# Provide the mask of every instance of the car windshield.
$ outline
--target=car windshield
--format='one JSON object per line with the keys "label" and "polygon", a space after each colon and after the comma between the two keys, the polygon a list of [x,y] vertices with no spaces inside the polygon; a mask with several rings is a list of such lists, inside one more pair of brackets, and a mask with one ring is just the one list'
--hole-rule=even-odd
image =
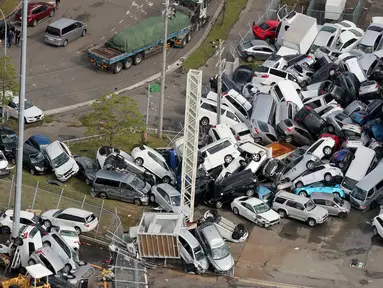
{"label": "car windshield", "polygon": [[132,179],[131,185],[135,187],[137,190],[141,190],[145,187],[145,183],[140,179],[136,177],[134,177],[133,181]]}
{"label": "car windshield", "polygon": [[254,209],[257,214],[265,213],[266,212],[270,210],[270,208],[266,203],[263,203],[253,206]]}
{"label": "car windshield", "polygon": [[306,203],[304,204],[306,205],[304,205],[307,211],[311,211],[316,207],[315,203],[311,200],[310,200]]}
{"label": "car windshield", "polygon": [[323,26],[320,31],[322,31],[332,33],[336,32],[337,29],[333,27],[329,26]]}
{"label": "car windshield", "polygon": [[52,165],[55,169],[56,168],[60,167],[69,161],[69,156],[65,153],[64,152],[62,153],[58,156],[52,160]]}
{"label": "car windshield", "polygon": [[361,134],[353,131],[347,130],[343,130],[344,135],[347,137],[360,138],[361,136]]}
{"label": "car windshield", "polygon": [[310,48],[310,51],[308,52],[313,53],[319,48],[319,46],[312,44]]}
{"label": "car windshield", "polygon": [[218,247],[214,248],[211,249],[211,253],[214,260],[218,260],[222,259],[226,257],[230,254],[230,251],[227,245],[224,242],[224,244]]}
{"label": "car windshield", "polygon": [[54,218],[61,214],[63,210],[60,210],[56,211],[53,215]]}
{"label": "car windshield", "polygon": [[252,47],[253,47],[252,43],[249,41],[245,42],[242,42],[240,45],[242,49],[248,49]]}
{"label": "car windshield", "polygon": [[60,235],[66,237],[76,237],[79,235],[75,232],[77,231],[64,230],[60,230]]}
{"label": "car windshield", "polygon": [[33,101],[27,100],[25,100],[25,104],[23,105],[25,105],[25,109],[28,109],[34,106],[32,102]]}
{"label": "car windshield", "polygon": [[356,199],[362,201],[364,201],[366,198],[367,193],[366,191],[362,189],[357,186],[354,186],[354,188],[351,193],[351,196]]}
{"label": "car windshield", "polygon": [[343,198],[342,200],[336,193],[334,196],[334,202],[340,206],[343,206],[344,204]]}
{"label": "car windshield", "polygon": [[372,25],[374,26],[369,26],[367,30],[374,31],[379,33],[383,31],[383,28],[378,26],[376,26]]}
{"label": "car windshield", "polygon": [[235,74],[233,80],[234,82],[239,83],[246,84],[248,81],[252,76],[251,71],[247,70],[238,70]]}
{"label": "car windshield", "polygon": [[30,160],[32,164],[40,163],[40,162],[44,161],[45,158],[44,157],[42,153],[35,153],[37,154],[33,154],[29,156]]}
{"label": "car windshield", "polygon": [[98,170],[99,168],[99,167],[96,161],[92,160],[88,160],[84,163],[86,163],[86,167],[90,170]]}
{"label": "car windshield", "polygon": [[283,57],[281,56],[276,54],[272,54],[267,60],[273,61],[277,61],[281,58]]}
{"label": "car windshield", "polygon": [[6,134],[8,135],[4,135],[0,136],[2,137],[2,142],[6,144],[13,143],[17,142],[17,135],[15,134]]}
{"label": "car windshield", "polygon": [[358,49],[366,53],[373,53],[373,48],[372,46],[362,45],[364,44],[359,44],[358,47]]}
{"label": "car windshield", "polygon": [[269,29],[270,26],[266,23],[264,23],[260,25],[260,27],[262,30],[266,30]]}
{"label": "car windshield", "polygon": [[170,197],[171,201],[171,205],[174,206],[180,206],[180,196],[178,195],[176,196],[172,196]]}
{"label": "car windshield", "polygon": [[205,258],[205,254],[202,248],[200,247],[202,246],[197,246],[199,247],[194,248],[194,252],[196,260],[198,261],[204,258]]}
{"label": "car windshield", "polygon": [[342,184],[342,186],[349,190],[352,190],[355,185],[356,185],[358,181],[357,181],[346,176],[343,181]]}

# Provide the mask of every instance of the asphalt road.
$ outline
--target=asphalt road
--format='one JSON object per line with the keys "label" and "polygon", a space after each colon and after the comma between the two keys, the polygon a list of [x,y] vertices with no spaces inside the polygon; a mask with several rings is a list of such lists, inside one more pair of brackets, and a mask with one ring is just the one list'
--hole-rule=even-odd
{"label": "asphalt road", "polygon": [[[137,0],[84,0],[80,2],[73,0],[66,0],[61,2],[59,9],[54,17],[45,19],[35,27],[28,27],[27,60],[27,78],[26,97],[33,100],[35,104],[44,110],[58,108],[79,103],[97,98],[108,92],[119,90],[145,79],[161,70],[161,54],[155,55],[142,62],[140,66],[133,66],[129,71],[123,71],[117,75],[96,70],[87,58],[87,49],[94,45],[100,44],[110,38],[116,33],[127,26],[131,26],[148,17],[160,14],[161,1]],[[63,17],[76,19],[86,22],[88,26],[88,35],[73,42],[66,47],[54,47],[44,44],[44,32],[48,24]],[[185,49],[171,49],[168,53],[168,63],[172,63],[189,51],[203,34],[201,29],[193,38],[190,44]],[[20,48],[12,46],[8,51],[14,65],[19,69]],[[209,7],[209,15],[213,15],[218,5],[218,1],[213,1]]]}

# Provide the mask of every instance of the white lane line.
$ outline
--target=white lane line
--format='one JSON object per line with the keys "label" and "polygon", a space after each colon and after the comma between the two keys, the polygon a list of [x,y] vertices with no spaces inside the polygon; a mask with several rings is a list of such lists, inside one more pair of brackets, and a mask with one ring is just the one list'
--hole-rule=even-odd
{"label": "white lane line", "polygon": [[105,37],[104,35],[101,39],[101,40],[105,39]]}
{"label": "white lane line", "polygon": [[126,15],[129,15],[130,13],[129,9],[126,13]]}
{"label": "white lane line", "polygon": [[119,21],[119,24],[121,24],[124,20],[123,19]]}
{"label": "white lane line", "polygon": [[110,32],[112,32],[116,29],[114,28],[110,30],[112,31]]}

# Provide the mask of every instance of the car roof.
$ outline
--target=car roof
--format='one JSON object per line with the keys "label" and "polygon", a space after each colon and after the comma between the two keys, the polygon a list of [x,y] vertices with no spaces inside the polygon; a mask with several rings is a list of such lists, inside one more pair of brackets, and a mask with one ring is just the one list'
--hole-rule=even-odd
{"label": "car roof", "polygon": [[34,147],[28,144],[24,143],[23,149],[23,153],[28,154],[36,154],[40,153],[40,151]]}
{"label": "car roof", "polygon": [[304,204],[310,200],[310,199],[305,197],[294,194],[283,190],[281,191],[279,191],[276,195],[276,197],[281,197],[286,199],[291,200]]}
{"label": "car roof", "polygon": [[249,198],[248,196],[246,200],[242,200],[238,199],[238,200],[243,201],[253,206],[256,205],[264,203],[263,201],[257,198],[253,197]]}
{"label": "car roof", "polygon": [[[23,210],[20,210],[20,216],[24,218],[31,219],[35,216],[35,214],[31,212]],[[5,211],[5,214],[11,216],[13,215],[13,209],[10,209]]]}
{"label": "car roof", "polygon": [[196,238],[191,234],[189,230],[185,229],[181,229],[179,232],[179,236],[187,240],[188,244],[190,244],[191,248],[195,248],[200,246],[200,244]]}
{"label": "car roof", "polygon": [[60,144],[61,143],[57,140],[53,142],[46,147],[46,152],[48,153],[49,157],[49,158],[53,159],[62,154],[64,151]]}
{"label": "car roof", "polygon": [[[367,46],[373,46],[378,36],[382,34],[383,32],[379,32],[367,29],[360,43]],[[383,25],[376,24],[372,24],[368,27],[374,26],[378,26],[382,28],[383,28]]]}
{"label": "car roof", "polygon": [[213,223],[208,223],[204,225],[201,225],[200,227],[200,231],[208,242],[210,247],[212,248],[216,248],[221,246],[225,243],[220,234],[218,230]]}
{"label": "car roof", "polygon": [[243,122],[239,123],[230,127],[230,128],[236,132],[242,132],[240,131],[250,130],[248,126],[244,123]]}
{"label": "car roof", "polygon": [[61,29],[66,27],[72,24],[80,21],[75,20],[67,18],[62,18],[58,20],[50,24],[49,23],[49,27],[58,28],[56,29]]}
{"label": "car roof", "polygon": [[62,213],[69,214],[76,216],[83,217],[87,217],[93,214],[93,212],[91,212],[84,210],[76,208],[67,208],[63,210]]}
{"label": "car roof", "polygon": [[275,25],[276,26],[281,22],[277,20],[267,20],[264,22],[271,26]]}
{"label": "car roof", "polygon": [[33,252],[34,253],[36,257],[38,257],[37,255],[41,253],[50,263],[52,265],[56,272],[60,271],[65,265],[62,258],[49,246],[44,246],[46,247],[42,247]]}
{"label": "car roof", "polygon": [[157,187],[162,189],[170,196],[179,196],[180,194],[180,192],[175,188],[171,185],[167,183],[160,183],[162,184],[158,184]]}
{"label": "car roof", "polygon": [[96,174],[96,178],[107,178],[111,180],[118,181],[126,181],[130,182],[132,178],[135,176],[129,173],[122,173],[108,170],[100,169]]}
{"label": "car roof", "polygon": [[329,38],[334,34],[327,31],[320,31],[317,36],[314,42],[315,45],[320,46],[326,46],[329,39]]}
{"label": "car roof", "polygon": [[266,42],[267,41],[262,40],[254,39],[256,40],[252,40],[250,41],[253,46],[266,46],[272,48],[274,50],[275,50],[271,45]]}
{"label": "car roof", "polygon": [[[334,197],[335,196],[331,193],[319,192],[312,192],[310,196],[313,199],[317,199],[332,200]],[[326,187],[328,186],[324,186],[322,187]]]}
{"label": "car roof", "polygon": [[42,134],[36,134],[31,136],[30,135],[30,139],[34,139],[38,144],[42,145],[47,144],[51,144],[52,142],[48,137]]}

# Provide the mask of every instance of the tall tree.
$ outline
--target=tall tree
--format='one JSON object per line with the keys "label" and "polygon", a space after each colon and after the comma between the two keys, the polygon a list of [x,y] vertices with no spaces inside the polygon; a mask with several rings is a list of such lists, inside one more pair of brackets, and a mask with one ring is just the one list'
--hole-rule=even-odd
{"label": "tall tree", "polygon": [[130,133],[125,130],[132,129],[140,133],[145,128],[144,116],[139,111],[137,104],[134,99],[128,96],[118,96],[113,93],[111,94],[107,94],[103,96],[92,105],[94,110],[86,116],[83,122],[87,129],[86,134],[89,135],[95,135],[104,134],[108,142],[108,145],[113,146],[115,138],[121,133]]}
{"label": "tall tree", "polygon": [[2,56],[0,59],[0,104],[2,107],[2,117],[4,121],[4,110],[5,112],[4,106],[7,105],[12,95],[17,94],[19,90],[19,84],[17,75],[15,67],[12,64],[11,59],[7,56]]}

